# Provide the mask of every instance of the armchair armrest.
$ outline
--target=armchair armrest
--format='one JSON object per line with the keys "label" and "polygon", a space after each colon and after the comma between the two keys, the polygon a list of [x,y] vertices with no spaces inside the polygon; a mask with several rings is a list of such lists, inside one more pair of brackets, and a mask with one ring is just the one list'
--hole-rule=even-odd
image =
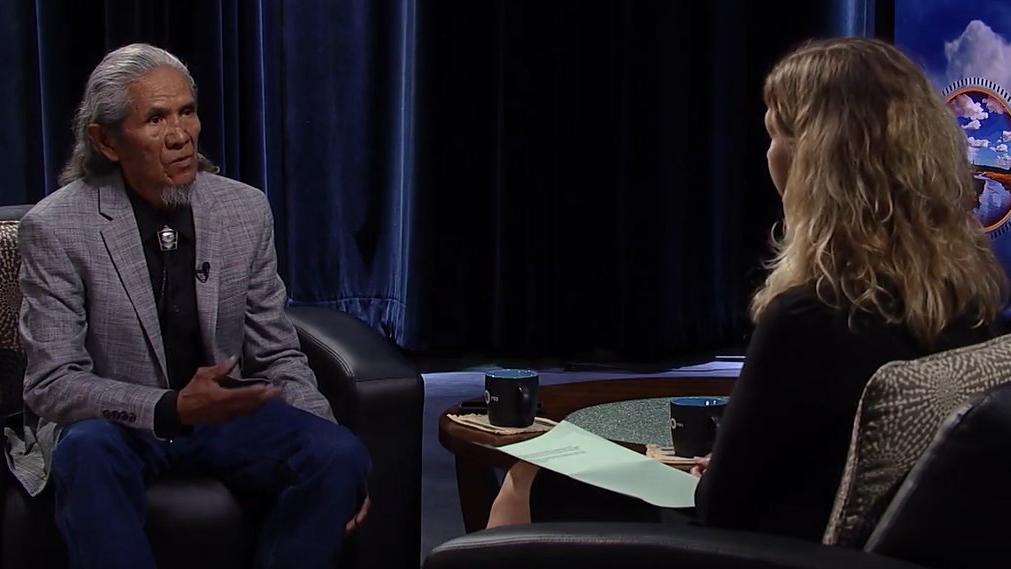
{"label": "armchair armrest", "polygon": [[494,569],[578,567],[582,569],[622,567],[689,567],[693,569],[722,569],[751,567],[767,569],[845,569],[856,567],[867,569],[913,569],[921,566],[856,550],[818,544],[784,537],[748,532],[714,529],[691,525],[626,523],[541,523],[532,525],[504,527],[479,532],[454,539],[434,549],[424,562],[423,569],[461,569],[475,567]]}
{"label": "armchair armrest", "polygon": [[417,568],[420,547],[421,489],[421,445],[424,387],[418,372],[393,343],[356,318],[332,309],[303,306],[287,308],[287,313],[297,331],[302,349],[316,375],[321,393],[327,398],[339,422],[355,432],[369,450],[373,465],[369,483],[372,504],[368,520],[349,545],[360,559],[358,566]]}
{"label": "armchair armrest", "polygon": [[[330,403],[339,421],[354,430],[362,416],[358,407],[360,397],[378,390],[382,392],[385,405],[395,406],[400,402],[413,406],[423,402],[423,385],[415,368],[400,352],[396,346],[357,318],[336,310],[318,307],[302,306],[287,308],[287,314],[296,328],[302,349],[317,377],[320,390]],[[398,394],[400,401],[391,401],[384,396]],[[364,384],[376,382],[373,386]]]}

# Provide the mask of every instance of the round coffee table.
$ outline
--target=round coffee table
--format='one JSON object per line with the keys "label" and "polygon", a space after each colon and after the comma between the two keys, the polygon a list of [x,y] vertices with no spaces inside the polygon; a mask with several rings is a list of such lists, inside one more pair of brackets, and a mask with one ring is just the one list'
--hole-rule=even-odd
{"label": "round coffee table", "polygon": [[[456,414],[460,411],[456,405],[443,412],[439,420],[439,438],[441,445],[455,455],[458,489],[466,531],[470,533],[485,528],[493,499],[498,494],[499,484],[494,468],[509,469],[516,459],[495,448],[533,438],[536,434],[504,436],[486,433],[460,425],[448,419],[447,414]],[[678,377],[674,378],[636,378],[601,380],[541,386],[539,398],[543,405],[540,415],[560,422],[575,411],[595,405],[612,402],[689,395],[729,395],[734,378],[696,377]],[[633,442],[617,441],[639,452],[645,452],[645,445]]]}

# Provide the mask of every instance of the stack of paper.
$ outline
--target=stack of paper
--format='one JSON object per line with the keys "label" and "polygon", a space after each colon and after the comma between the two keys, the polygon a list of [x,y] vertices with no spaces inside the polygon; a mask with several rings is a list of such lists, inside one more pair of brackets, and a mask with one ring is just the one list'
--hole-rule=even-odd
{"label": "stack of paper", "polygon": [[566,421],[562,421],[548,432],[530,440],[501,447],[497,449],[539,467],[557,472],[588,484],[640,499],[657,506],[671,508],[693,507],[697,478],[687,473],[668,466],[639,453],[607,440]]}

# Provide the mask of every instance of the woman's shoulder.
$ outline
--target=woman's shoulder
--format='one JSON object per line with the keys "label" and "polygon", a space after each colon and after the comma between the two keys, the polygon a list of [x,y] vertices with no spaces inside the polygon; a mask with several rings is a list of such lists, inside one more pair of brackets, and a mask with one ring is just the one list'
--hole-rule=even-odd
{"label": "woman's shoulder", "polygon": [[813,319],[822,320],[835,318],[842,314],[840,309],[831,305],[828,301],[820,297],[814,288],[809,286],[790,288],[776,296],[768,305],[760,318],[760,322],[776,322],[785,320],[792,321],[807,319]]}
{"label": "woman's shoulder", "polygon": [[749,346],[749,354],[760,353],[772,353],[784,350],[791,351],[805,347],[833,345],[840,340],[839,335],[845,333],[846,323],[845,315],[820,298],[813,288],[804,288],[798,287],[783,292],[772,299],[758,318]]}
{"label": "woman's shoulder", "polygon": [[[814,287],[796,287],[783,292],[771,301],[756,324],[767,333],[780,337],[801,335],[807,342],[828,342],[840,345],[856,342],[861,345],[871,342],[910,346],[920,345],[906,325],[890,322],[880,314],[841,307],[833,303],[832,299],[818,294]],[[951,325],[953,333],[962,332],[971,327],[965,325],[963,318]]]}

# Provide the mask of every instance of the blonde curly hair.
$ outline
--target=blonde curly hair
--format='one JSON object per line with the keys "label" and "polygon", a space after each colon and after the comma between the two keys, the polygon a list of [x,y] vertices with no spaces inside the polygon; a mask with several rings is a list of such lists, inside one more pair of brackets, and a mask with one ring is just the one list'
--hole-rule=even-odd
{"label": "blonde curly hair", "polygon": [[930,344],[953,319],[971,316],[979,326],[991,322],[1006,299],[1006,277],[992,253],[988,237],[970,211],[977,201],[965,138],[951,112],[919,68],[894,47],[879,40],[850,38],[808,42],[781,60],[767,76],[763,95],[775,129],[788,139],[793,155],[782,196],[784,217],[781,235],[772,239],[777,254],[767,266],[772,270],[751,303],[751,317],[757,320],[773,298],[791,288],[812,285],[823,302],[849,311],[851,324],[857,312],[876,314],[888,322],[905,325],[919,340]]}

